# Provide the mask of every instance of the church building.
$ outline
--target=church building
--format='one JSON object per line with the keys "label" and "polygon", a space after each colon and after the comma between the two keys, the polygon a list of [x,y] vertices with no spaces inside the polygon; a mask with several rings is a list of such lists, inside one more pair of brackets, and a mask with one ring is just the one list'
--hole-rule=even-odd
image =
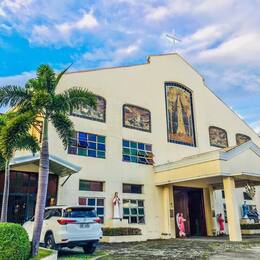
{"label": "church building", "polygon": [[[75,111],[70,115],[76,131],[67,150],[64,150],[63,145],[53,127],[49,128],[50,142],[50,174],[47,201],[48,205],[85,205],[95,208],[105,227],[133,227],[141,229],[140,240],[179,237],[182,230],[189,236],[213,236],[219,232],[217,217],[221,214],[225,223],[225,231],[232,241],[241,241],[240,221],[242,217],[242,204],[246,201],[250,208],[255,207],[260,211],[260,190],[257,186],[260,182],[260,138],[247,124],[206,86],[202,75],[198,72],[177,53],[149,56],[146,64],[71,72],[66,73],[58,85],[58,91],[62,91],[74,86],[86,88],[97,96],[97,107]],[[19,153],[11,163],[11,179],[9,213],[9,219],[20,223],[33,216],[37,189],[39,155],[34,156],[28,153]],[[122,220],[113,219],[113,198],[116,191],[120,199],[119,213]],[[249,197],[246,187],[255,187],[255,196]],[[17,216],[13,213],[18,204],[23,212]],[[3,189],[3,174],[0,174],[0,197]]]}

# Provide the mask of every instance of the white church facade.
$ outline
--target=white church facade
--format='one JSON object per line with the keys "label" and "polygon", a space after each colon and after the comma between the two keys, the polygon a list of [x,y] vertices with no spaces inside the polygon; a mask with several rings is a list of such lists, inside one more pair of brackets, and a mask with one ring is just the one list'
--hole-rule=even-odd
{"label": "white church facade", "polygon": [[[54,128],[50,127],[51,176],[48,194],[49,203],[72,205],[88,205],[95,208],[105,227],[119,226],[140,228],[142,232],[142,239],[169,238],[179,236],[177,217],[181,213],[186,220],[184,224],[186,235],[213,235],[218,232],[217,216],[221,213],[225,222],[225,232],[230,234],[230,240],[241,240],[240,224],[241,214],[241,206],[245,201],[260,210],[260,172],[260,138],[241,118],[217,97],[205,84],[202,76],[178,54],[150,56],[146,64],[66,73],[59,83],[58,92],[74,86],[87,88],[97,96],[97,108],[74,112],[71,116],[76,132],[70,143],[68,150],[64,149]],[[38,172],[36,159],[22,155],[16,158],[12,165],[13,174],[26,176],[30,171],[29,182],[34,174]],[[120,199],[119,210],[123,221],[113,221],[113,206],[112,201],[116,191]],[[252,200],[243,188],[248,184],[256,187],[256,193]],[[25,212],[30,215],[33,211],[34,199],[27,195],[26,204],[32,207]],[[18,202],[20,198],[14,197]]]}

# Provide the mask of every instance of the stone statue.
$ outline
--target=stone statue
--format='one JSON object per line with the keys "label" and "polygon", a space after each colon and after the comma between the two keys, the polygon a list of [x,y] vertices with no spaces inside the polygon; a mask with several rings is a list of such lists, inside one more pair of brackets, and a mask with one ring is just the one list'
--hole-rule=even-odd
{"label": "stone statue", "polygon": [[187,220],[183,217],[183,213],[177,213],[176,216],[176,220],[179,231],[179,237],[184,237],[186,236],[185,229],[185,224],[183,223]]}
{"label": "stone statue", "polygon": [[219,223],[219,234],[222,235],[226,232],[224,232],[225,227],[224,224],[224,220],[222,216],[222,213],[220,213],[219,215],[218,213],[217,219],[218,225]]}
{"label": "stone statue", "polygon": [[120,198],[118,196],[118,192],[115,192],[115,193],[112,203],[113,201],[113,219],[122,219],[120,209],[120,203],[121,205]]}
{"label": "stone statue", "polygon": [[246,218],[247,220],[248,216],[249,210],[249,205],[246,204],[246,201],[244,201],[244,204],[242,206],[242,218]]}

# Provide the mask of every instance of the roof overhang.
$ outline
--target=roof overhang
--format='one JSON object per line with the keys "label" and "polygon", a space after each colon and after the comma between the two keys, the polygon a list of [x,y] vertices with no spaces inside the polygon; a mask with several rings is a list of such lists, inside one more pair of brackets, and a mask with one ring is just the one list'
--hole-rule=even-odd
{"label": "roof overhang", "polygon": [[178,184],[185,185],[185,183],[191,183],[201,185],[211,185],[216,188],[221,188],[223,184],[223,177],[231,176],[235,178],[237,187],[243,186],[249,182],[255,185],[260,185],[260,148],[251,141],[235,147],[226,149],[220,149],[184,158],[178,161],[156,166],[154,168],[155,173],[154,178],[155,184],[158,186],[168,184]]}
{"label": "roof overhang", "polygon": [[[57,175],[61,176],[61,177],[73,174],[79,172],[81,169],[81,167],[72,163],[68,162],[57,156],[50,154],[49,157],[49,164],[50,172]],[[27,171],[29,170],[33,172],[35,171],[38,172],[39,165],[40,159],[40,155],[38,154],[34,154],[36,155],[28,155],[24,156],[16,157],[10,162],[11,169],[14,170],[21,170],[25,169]]]}

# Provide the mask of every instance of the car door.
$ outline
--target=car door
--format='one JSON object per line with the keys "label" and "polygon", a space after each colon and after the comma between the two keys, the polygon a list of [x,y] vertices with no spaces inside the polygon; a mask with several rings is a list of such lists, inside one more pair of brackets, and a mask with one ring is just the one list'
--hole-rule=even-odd
{"label": "car door", "polygon": [[46,209],[44,215],[44,217],[42,229],[40,242],[43,243],[44,243],[44,240],[46,232],[49,230],[51,219],[54,211],[52,210],[54,209]]}

